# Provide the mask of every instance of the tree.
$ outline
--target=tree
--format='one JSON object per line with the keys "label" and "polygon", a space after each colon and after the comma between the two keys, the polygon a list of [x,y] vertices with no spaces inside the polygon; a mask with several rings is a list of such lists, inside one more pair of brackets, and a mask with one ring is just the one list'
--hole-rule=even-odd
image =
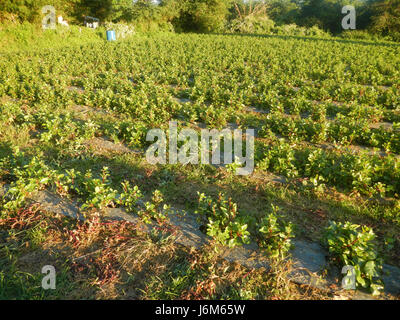
{"label": "tree", "polygon": [[46,5],[50,5],[54,7],[57,15],[61,15],[69,20],[71,19],[81,21],[84,15],[93,15],[104,18],[110,9],[110,0],[0,0],[0,10],[1,14],[9,13],[16,16],[19,20],[21,22],[25,21],[39,23],[41,20],[42,15],[41,8]]}
{"label": "tree", "polygon": [[227,21],[231,0],[183,0],[183,5],[181,15],[178,22],[183,31],[210,32],[218,32],[223,30]]}
{"label": "tree", "polygon": [[112,0],[81,0],[77,7],[76,8],[75,13],[78,17],[82,17],[87,15],[96,17],[97,18],[101,20],[104,20],[108,18],[111,13],[112,5]]}
{"label": "tree", "polygon": [[131,0],[112,0],[111,6],[111,10],[110,14],[107,18],[110,20],[114,22],[123,21],[130,21],[132,18],[132,13],[133,1]]}
{"label": "tree", "polygon": [[386,34],[400,33],[400,0],[387,0],[383,1],[379,1],[373,4],[373,8],[374,14],[372,20],[372,30],[377,31],[381,33]]}
{"label": "tree", "polygon": [[299,19],[299,24],[308,27],[315,25],[326,30],[327,29],[334,33],[342,32],[341,22],[343,17],[342,8],[346,5],[351,5],[355,7],[357,12],[360,12],[362,8],[366,5],[365,1],[359,0],[305,0],[302,6],[301,13]]}
{"label": "tree", "polygon": [[301,3],[297,0],[271,0],[267,2],[268,8],[268,15],[278,24],[289,24],[296,23],[298,19],[301,12]]}
{"label": "tree", "polygon": [[12,14],[16,16],[21,22],[26,21],[33,22],[39,19],[41,13],[40,8],[45,5],[43,0],[0,0],[0,13],[4,15],[6,13]]}

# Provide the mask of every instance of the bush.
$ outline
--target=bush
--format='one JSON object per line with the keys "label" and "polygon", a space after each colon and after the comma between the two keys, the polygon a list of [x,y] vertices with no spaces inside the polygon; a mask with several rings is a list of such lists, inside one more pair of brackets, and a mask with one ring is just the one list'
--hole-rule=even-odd
{"label": "bush", "polygon": [[50,5],[56,8],[56,16],[61,15],[69,21],[74,20],[81,14],[83,0],[68,0],[70,1],[62,0],[0,0],[0,20],[9,20],[23,22],[40,23],[42,15],[41,8],[46,5]]}
{"label": "bush", "polygon": [[309,28],[297,26],[296,24],[287,24],[289,25],[284,25],[275,27],[272,31],[273,33],[278,35],[297,36],[304,36],[325,37],[330,37],[330,34],[321,29],[317,26],[315,25]]}
{"label": "bush", "polygon": [[44,30],[38,25],[33,24],[26,22],[20,23],[9,23],[0,25],[0,30],[3,36],[0,39],[0,52],[8,52],[20,50],[35,50],[38,48],[55,48],[65,46],[69,46],[77,44],[87,43],[101,40],[105,38],[105,30],[101,28],[95,30],[87,28],[75,26],[71,26],[68,28],[60,26],[53,30]]}
{"label": "bush", "polygon": [[183,29],[188,31],[207,32],[220,32],[224,30],[226,25],[226,19],[228,14],[229,2],[228,0],[197,0],[199,1],[187,2],[187,6],[181,16],[184,20],[183,25]]}
{"label": "bush", "polygon": [[105,29],[108,30],[114,30],[116,34],[117,39],[122,39],[126,38],[135,34],[135,30],[134,26],[130,24],[118,23],[106,22],[104,25]]}
{"label": "bush", "polygon": [[353,30],[349,31],[345,31],[340,34],[340,37],[344,39],[353,40],[379,41],[387,41],[400,42],[400,32],[393,32],[389,34],[383,35],[383,34],[371,31],[361,30]]}
{"label": "bush", "polygon": [[364,30],[352,30],[350,31],[345,31],[340,34],[340,37],[345,39],[356,40],[367,40],[374,41],[379,40],[380,37],[376,34],[373,34]]}
{"label": "bush", "polygon": [[399,42],[400,42],[400,32],[393,32],[389,34],[388,37],[390,37],[392,41]]}
{"label": "bush", "polygon": [[242,19],[238,18],[231,21],[229,27],[230,32],[238,33],[257,34],[269,34],[275,25],[273,20],[270,19],[266,16],[254,16],[250,15]]}
{"label": "bush", "polygon": [[228,26],[228,31],[234,33],[259,34],[270,34],[290,36],[305,36],[325,38],[331,37],[330,33],[325,31],[321,29],[316,25],[308,28],[306,27],[301,27],[295,24],[289,24],[277,26],[276,27],[275,22],[266,15],[260,15],[250,14],[244,17],[238,17],[232,20],[231,21]]}
{"label": "bush", "polygon": [[38,19],[40,11],[40,7],[44,5],[44,0],[2,0],[0,3],[0,15],[5,16],[7,13],[15,15],[19,20],[20,22],[24,21],[28,21],[32,22]]}
{"label": "bush", "polygon": [[229,24],[228,29],[231,32],[241,33],[256,34],[269,34],[274,26],[275,25],[274,21],[269,18],[267,14],[268,9],[266,5],[262,3],[252,4],[254,3],[245,3],[235,2],[233,5],[234,11],[233,16]]}

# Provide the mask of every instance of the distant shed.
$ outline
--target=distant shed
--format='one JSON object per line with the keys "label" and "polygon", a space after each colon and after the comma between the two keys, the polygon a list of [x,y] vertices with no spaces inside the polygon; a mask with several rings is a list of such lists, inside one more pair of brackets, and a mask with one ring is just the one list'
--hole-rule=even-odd
{"label": "distant shed", "polygon": [[98,18],[87,16],[85,16],[84,24],[85,26],[86,27],[95,29],[99,27],[100,20]]}

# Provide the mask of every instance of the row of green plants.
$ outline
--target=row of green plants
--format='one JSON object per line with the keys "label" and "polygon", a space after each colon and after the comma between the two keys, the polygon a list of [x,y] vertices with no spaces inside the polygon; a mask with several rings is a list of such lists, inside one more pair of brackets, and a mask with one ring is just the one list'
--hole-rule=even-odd
{"label": "row of green plants", "polygon": [[[272,205],[271,209],[258,221],[247,214],[239,212],[237,205],[231,198],[227,198],[221,193],[215,198],[199,192],[198,206],[196,212],[201,223],[205,228],[205,232],[220,244],[232,247],[248,244],[253,240],[257,242],[259,246],[270,258],[281,259],[286,257],[293,246],[291,239],[295,236],[295,226],[281,215],[279,207]],[[330,221],[323,234],[322,243],[328,249],[332,264],[341,267],[348,266],[353,268],[351,272],[346,273],[344,280],[353,281],[355,288],[365,288],[374,295],[380,294],[384,287],[381,277],[383,260],[377,251],[376,236],[371,228],[354,224]]]}
{"label": "row of green plants", "polygon": [[[72,169],[63,171],[51,168],[39,157],[30,158],[16,149],[13,155],[2,159],[0,164],[1,176],[8,179],[10,183],[9,187],[2,199],[3,215],[15,212],[24,205],[31,193],[41,189],[50,189],[64,197],[77,197],[82,204],[81,208],[84,213],[94,209],[103,209],[108,207],[123,206],[130,212],[138,214],[146,224],[155,221],[161,223],[167,219],[170,208],[164,202],[163,196],[159,190],[154,191],[149,201],[143,202],[143,195],[138,186],[134,186],[127,181],[122,182],[121,187],[117,190],[113,188],[108,168],[103,168],[100,174],[96,177],[90,170],[86,172],[79,172]],[[238,205],[221,193],[215,198],[199,193],[199,202],[196,210],[200,223],[205,228],[205,232],[219,243],[231,247],[249,243],[254,239],[270,258],[279,259],[285,258],[292,247],[291,240],[294,236],[294,225],[286,220],[280,213],[280,209],[274,205],[260,220],[238,211]],[[378,254],[376,247],[375,236],[372,229],[348,223],[341,223],[331,222],[324,233],[323,242],[330,252],[334,263],[340,266],[345,265],[354,267],[357,286],[368,289],[375,294],[379,293],[384,287],[380,278],[382,271],[382,259]]]}
{"label": "row of green plants", "polygon": [[1,177],[9,183],[2,200],[3,214],[7,214],[11,211],[16,212],[20,208],[27,204],[28,199],[37,191],[47,189],[52,191],[63,197],[71,198],[78,201],[84,215],[94,210],[100,210],[110,207],[124,207],[131,213],[139,215],[145,223],[150,223],[154,220],[160,222],[166,219],[170,208],[164,202],[164,198],[160,190],[155,190],[147,202],[138,186],[134,186],[128,181],[123,181],[118,189],[114,189],[108,168],[104,167],[99,174],[94,174],[90,169],[84,172],[73,169],[51,168],[41,156],[28,157],[16,147],[12,155],[2,158],[0,162],[0,169]]}
{"label": "row of green plants", "polygon": [[[150,201],[145,201],[142,193],[138,186],[133,186],[129,181],[122,181],[119,190],[114,188],[108,167],[104,167],[98,175],[89,170],[82,172],[72,169],[51,168],[40,156],[30,157],[16,148],[12,155],[2,158],[0,162],[0,173],[3,181],[8,182],[8,186],[2,198],[3,214],[9,214],[10,211],[15,212],[26,204],[30,196],[37,191],[47,189],[67,198],[71,198],[81,203],[81,209],[84,214],[89,212],[93,209],[101,210],[110,207],[124,206],[130,213],[138,214],[146,224],[154,220],[162,222],[167,218],[170,208],[164,202],[163,195],[159,190],[155,190],[152,194]],[[241,221],[237,221],[237,205],[233,203],[231,199],[226,200],[221,193],[215,204],[212,198],[201,194],[197,213],[205,219],[209,218],[207,234],[216,238],[219,243],[232,247],[251,241],[247,229],[246,217],[241,217]],[[285,230],[289,232],[286,245],[282,247],[272,242],[269,251],[273,256],[283,255],[288,247],[290,235],[290,224]],[[260,232],[268,233],[266,225],[277,211],[274,207],[274,213],[260,224]],[[268,247],[268,236],[262,242]],[[207,216],[209,209],[213,212],[214,216]],[[284,231],[275,228],[273,232]],[[273,236],[269,236],[273,242]]]}
{"label": "row of green plants", "polygon": [[233,202],[231,198],[226,198],[221,192],[216,199],[203,193],[199,193],[198,206],[196,212],[199,216],[199,220],[202,225],[206,227],[206,233],[215,239],[218,243],[232,247],[244,244],[249,244],[252,239],[250,231],[255,235],[255,239],[261,248],[263,248],[271,258],[283,258],[292,247],[291,240],[294,236],[293,224],[286,222],[279,213],[279,208],[274,205],[260,221],[258,221],[247,214],[239,213],[237,204]]}
{"label": "row of green plants", "polygon": [[344,191],[355,191],[362,194],[371,196],[373,195],[381,197],[390,196],[398,197],[400,189],[399,180],[400,176],[399,165],[399,159],[392,155],[381,156],[380,154],[371,155],[366,151],[352,152],[344,148],[339,148],[331,150],[323,149],[319,147],[305,146],[301,144],[289,143],[282,139],[275,138],[267,143],[260,143],[256,151],[256,163],[258,168],[286,176],[290,178],[304,178],[308,179],[303,183],[310,183],[315,186],[319,186],[323,188],[325,184],[335,186]]}
{"label": "row of green plants", "polygon": [[[81,208],[84,212],[95,208],[102,209],[107,207],[124,206],[129,212],[138,214],[146,224],[154,220],[161,223],[167,219],[169,208],[164,202],[162,194],[156,190],[152,195],[151,200],[140,206],[139,203],[143,196],[138,186],[133,186],[125,180],[121,185],[120,191],[113,189],[108,168],[104,168],[96,178],[91,171],[83,173],[72,170],[59,171],[49,168],[39,157],[28,158],[22,153],[16,150],[13,156],[2,159],[0,168],[2,177],[10,181],[10,186],[2,199],[3,214],[7,214],[11,211],[17,212],[20,207],[24,206],[28,196],[39,189],[49,188],[65,197],[78,197],[83,204]],[[258,221],[248,215],[239,212],[237,204],[222,194],[215,198],[199,193],[199,203],[196,211],[208,235],[214,238],[218,243],[232,247],[248,243],[254,238],[261,248],[272,258],[285,258],[292,246],[291,240],[294,236],[294,226],[280,215],[279,208],[274,206]],[[330,252],[333,262],[339,266],[352,266],[357,287],[368,289],[372,294],[378,294],[383,288],[383,284],[380,278],[382,274],[382,260],[376,248],[376,237],[371,228],[352,224],[331,222],[325,231],[323,242]]]}
{"label": "row of green plants", "polygon": [[[261,124],[290,139],[323,142],[357,143],[393,152],[399,152],[397,123],[391,130],[371,129],[369,125],[383,120],[398,122],[399,91],[398,48],[378,46],[370,50],[355,44],[344,48],[341,43],[313,42],[304,44],[298,40],[264,39],[245,39],[232,36],[222,39],[212,36],[188,35],[148,36],[140,36],[131,41],[116,44],[86,45],[84,51],[71,47],[62,51],[48,50],[31,54],[28,58],[22,55],[10,55],[0,61],[2,68],[0,72],[0,95],[27,102],[35,109],[65,105],[80,104],[107,109],[128,117],[126,123],[116,135],[138,146],[142,143],[146,128],[159,127],[172,119],[207,122],[210,126],[223,127],[230,121],[250,122],[249,117],[243,119],[236,113],[246,106],[254,106],[269,111],[273,114],[260,119]],[[310,119],[286,118],[284,113],[301,116],[310,113]],[[175,97],[190,98],[192,104],[176,102]],[[329,101],[343,101],[345,106],[339,106]],[[324,118],[335,116],[337,121],[332,123]],[[316,55],[310,55],[309,45],[316,50]],[[315,100],[328,101],[322,104],[314,104]],[[353,59],[355,53],[361,56],[357,59]]]}
{"label": "row of green plants", "polygon": [[[370,129],[371,124],[382,121],[399,122],[400,56],[398,47],[378,46],[323,41],[229,36],[224,37],[200,35],[151,35],[116,44],[92,44],[55,50],[36,51],[29,54],[4,55],[0,59],[0,95],[12,102],[1,103],[0,122],[21,131],[33,130],[43,149],[76,156],[83,155],[83,142],[96,136],[105,135],[143,149],[146,145],[145,134],[152,127],[165,128],[169,120],[202,121],[213,127],[225,127],[229,121],[251,126],[252,122],[265,127],[260,134],[269,141],[256,143],[256,163],[258,168],[301,180],[318,188],[328,185],[368,195],[399,196],[400,169],[398,159],[392,155],[353,153],[347,149],[323,150],[302,142],[338,142],[343,145],[358,143],[393,152],[399,152],[397,124],[390,130]],[[111,182],[112,178],[107,168],[100,173],[55,169],[39,156],[31,159],[16,151],[14,156],[1,160],[1,175],[11,186],[2,204],[4,210],[14,210],[22,206],[31,192],[46,188],[65,196],[80,199],[83,211],[123,205],[131,212],[139,214],[145,222],[166,220],[168,209],[161,193],[156,191],[145,200],[139,188],[125,181],[116,188]],[[283,219],[275,206],[257,220],[240,212],[236,204],[222,195],[216,199],[201,194],[197,210],[205,232],[218,242],[232,247],[254,240],[272,257],[283,257],[288,252],[294,232],[293,225]],[[372,243],[376,240],[366,228],[337,224],[328,231],[326,244],[337,264],[354,266],[358,285],[378,291],[382,285],[376,280],[381,263]],[[81,121],[65,110],[77,104],[108,111],[123,120],[113,123],[98,121]],[[253,116],[243,113],[245,106],[255,106],[271,113],[265,116]],[[180,103],[174,97],[190,99],[192,103]],[[277,134],[285,136],[286,140],[276,139]],[[326,117],[337,119],[327,122]]]}
{"label": "row of green plants", "polygon": [[[273,126],[258,133],[266,137],[268,141],[256,141],[255,150],[255,162],[258,169],[270,171],[291,178],[307,178],[310,184],[319,187],[326,185],[335,186],[343,190],[354,191],[367,195],[386,196],[398,196],[400,188],[399,182],[400,178],[399,160],[396,156],[388,154],[383,156],[378,153],[370,155],[368,151],[353,152],[345,147],[338,147],[332,150],[322,149],[317,146],[304,145],[300,137],[308,132],[297,131],[295,126],[290,129],[290,122],[281,121],[281,128],[286,128],[288,134],[288,140],[278,139],[275,134],[278,129]],[[123,141],[133,147],[144,149],[149,142],[145,141],[147,131],[146,122],[137,122],[123,121],[112,124],[76,120],[71,113],[58,114],[50,108],[43,107],[37,111],[33,108],[24,110],[17,104],[7,104],[1,119],[6,122],[10,122],[18,128],[30,128],[37,132],[37,137],[44,148],[56,148],[58,155],[80,156],[85,149],[85,141],[99,135],[106,135],[117,141]],[[324,131],[318,127],[318,121],[312,122],[308,122],[315,135],[323,135]],[[326,141],[309,139],[313,142]],[[392,141],[396,147],[398,141]],[[340,127],[341,133],[346,128]],[[162,128],[167,124],[163,123]],[[343,134],[343,139],[347,135]]]}
{"label": "row of green plants", "polygon": [[[364,195],[391,196],[398,196],[400,188],[399,182],[400,178],[399,159],[393,155],[369,154],[368,150],[354,152],[350,149],[338,146],[334,150],[322,149],[318,146],[304,145],[301,141],[322,142],[327,140],[314,138],[325,134],[334,132],[333,128],[324,128],[315,118],[315,121],[301,122],[307,124],[309,131],[301,131],[295,126],[291,126],[291,122],[282,117],[278,125],[267,126],[257,134],[265,137],[267,141],[256,141],[255,150],[255,162],[258,168],[286,176],[290,178],[307,178],[311,185],[319,187],[325,185],[335,186],[346,191],[356,191]],[[21,103],[8,103],[3,106],[2,121],[13,125],[22,130],[28,129],[34,131],[43,148],[56,149],[59,156],[66,155],[82,156],[86,146],[85,141],[97,136],[105,135],[117,141],[122,141],[133,147],[144,150],[149,143],[146,139],[146,133],[151,127],[146,126],[146,121],[125,120],[113,123],[77,120],[69,111],[61,113],[46,105],[21,108]],[[336,126],[342,138],[342,144],[348,144],[356,132],[345,131],[346,126]],[[390,141],[386,143],[386,148],[399,145],[397,139],[390,137]],[[374,131],[379,132],[385,137],[389,137],[389,133],[383,129]],[[276,131],[289,139],[285,140],[276,138]],[[369,131],[358,131],[362,135],[367,135]],[[165,122],[159,127],[164,128],[169,123]],[[350,118],[342,118],[347,122],[351,121]],[[397,132],[393,131],[392,135],[396,136]],[[345,139],[347,132],[350,138]],[[376,140],[381,139],[376,135]]]}
{"label": "row of green plants", "polygon": [[371,128],[371,123],[369,119],[341,115],[337,115],[336,119],[332,120],[327,120],[323,113],[306,118],[296,117],[288,117],[286,114],[278,113],[269,114],[263,118],[264,125],[259,136],[263,136],[265,132],[273,132],[289,139],[294,142],[307,141],[316,143],[329,142],[339,143],[344,145],[353,144],[366,146],[375,148],[379,148],[387,152],[400,153],[400,123],[394,123],[390,129],[386,129],[382,126],[378,128]]}
{"label": "row of green plants", "polygon": [[[135,94],[140,94],[140,86],[135,91],[126,74],[135,82],[140,83],[146,78],[148,84],[174,84],[188,86],[188,95],[195,100],[201,99],[214,103],[231,101],[245,104],[252,102],[268,103],[268,96],[289,96],[314,100],[355,101],[361,104],[375,105],[395,109],[398,105],[399,76],[398,69],[398,47],[375,46],[367,48],[361,44],[344,44],[335,42],[288,40],[272,38],[248,38],[229,36],[222,40],[215,36],[197,35],[154,35],[147,37],[139,36],[127,42],[110,45],[106,44],[86,45],[84,51],[70,46],[61,52],[48,50],[30,56],[29,61],[22,55],[10,55],[1,64],[6,68],[1,74],[2,80],[6,80],[0,87],[1,93],[12,95],[17,98],[29,93],[30,89],[43,83],[72,85],[74,83],[81,83],[87,91],[111,88],[114,94],[124,94],[129,85]],[[292,87],[305,87],[298,92],[291,90]],[[390,86],[383,89],[378,85]]]}

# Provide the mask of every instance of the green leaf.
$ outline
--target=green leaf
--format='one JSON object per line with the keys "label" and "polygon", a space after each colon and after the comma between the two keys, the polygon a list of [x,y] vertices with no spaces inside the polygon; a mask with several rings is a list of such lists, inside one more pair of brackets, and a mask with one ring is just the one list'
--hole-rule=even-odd
{"label": "green leaf", "polygon": [[378,277],[379,275],[376,269],[376,266],[375,261],[369,261],[365,264],[364,269],[366,274],[371,277]]}

